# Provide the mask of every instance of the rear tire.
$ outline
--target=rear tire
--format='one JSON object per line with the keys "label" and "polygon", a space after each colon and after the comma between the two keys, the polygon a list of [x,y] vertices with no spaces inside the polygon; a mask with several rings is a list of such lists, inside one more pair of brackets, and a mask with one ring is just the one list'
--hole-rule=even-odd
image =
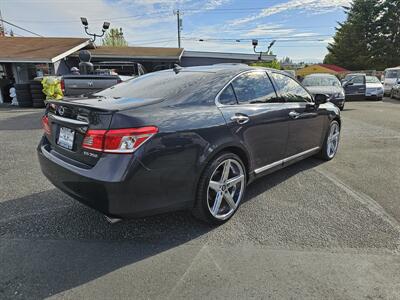
{"label": "rear tire", "polygon": [[239,207],[244,196],[247,181],[246,174],[246,170],[243,163],[239,157],[232,153],[222,153],[210,162],[206,167],[198,183],[195,205],[192,210],[192,214],[197,218],[207,223],[218,225],[222,224],[229,220],[236,212]]}
{"label": "rear tire", "polygon": [[323,146],[319,154],[318,153],[319,158],[328,161],[334,158],[337,152],[338,146],[339,146],[340,134],[340,126],[338,122],[334,120],[330,124],[326,133],[326,136],[324,140]]}

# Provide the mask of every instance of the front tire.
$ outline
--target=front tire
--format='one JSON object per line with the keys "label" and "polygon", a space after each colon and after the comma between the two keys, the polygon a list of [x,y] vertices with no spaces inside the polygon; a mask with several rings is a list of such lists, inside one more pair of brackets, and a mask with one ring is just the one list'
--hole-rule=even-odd
{"label": "front tire", "polygon": [[195,205],[192,212],[195,217],[207,223],[219,225],[230,219],[236,212],[240,205],[242,199],[244,195],[247,181],[246,174],[246,170],[243,163],[239,157],[232,153],[222,153],[210,162],[205,169],[199,181]]}
{"label": "front tire", "polygon": [[324,160],[328,161],[334,158],[336,154],[338,148],[340,137],[340,126],[338,122],[336,121],[332,121],[327,131],[323,146],[319,154],[319,157]]}

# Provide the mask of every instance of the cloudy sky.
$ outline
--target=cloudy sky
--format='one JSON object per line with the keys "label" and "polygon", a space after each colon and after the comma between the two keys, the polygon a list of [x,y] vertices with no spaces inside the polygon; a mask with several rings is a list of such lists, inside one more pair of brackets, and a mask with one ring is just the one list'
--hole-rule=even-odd
{"label": "cloudy sky", "polygon": [[[127,41],[131,45],[177,47],[176,18],[173,13],[176,8],[183,12],[182,46],[187,50],[241,52],[252,53],[251,39],[260,39],[260,50],[264,50],[272,40],[277,40],[272,51],[280,57],[288,56],[297,61],[321,61],[326,53],[326,46],[333,34],[337,21],[343,21],[344,17],[342,6],[348,4],[350,0],[12,0],[0,0],[0,7],[3,19],[44,36],[69,36],[76,37],[85,36],[79,17],[84,16],[88,18],[91,31],[100,31],[103,20],[111,21],[111,27],[122,27]],[[15,35],[31,36],[33,35],[13,27]]]}

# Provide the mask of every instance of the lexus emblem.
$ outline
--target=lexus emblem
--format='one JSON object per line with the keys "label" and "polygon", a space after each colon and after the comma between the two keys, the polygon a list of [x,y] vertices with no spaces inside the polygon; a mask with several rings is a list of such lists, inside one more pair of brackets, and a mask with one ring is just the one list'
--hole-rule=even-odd
{"label": "lexus emblem", "polygon": [[93,87],[93,82],[91,81],[89,81],[88,84],[89,87]]}
{"label": "lexus emblem", "polygon": [[58,114],[61,116],[63,116],[65,112],[65,110],[63,106],[59,106],[57,110]]}

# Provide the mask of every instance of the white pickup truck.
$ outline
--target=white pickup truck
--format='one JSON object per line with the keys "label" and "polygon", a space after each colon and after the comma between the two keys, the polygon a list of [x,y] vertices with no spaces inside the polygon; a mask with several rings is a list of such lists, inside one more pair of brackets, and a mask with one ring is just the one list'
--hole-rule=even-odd
{"label": "white pickup truck", "polygon": [[[117,75],[66,75],[62,77],[61,84],[64,96],[69,97],[73,96],[88,95],[110,87],[123,81],[121,77]],[[129,78],[134,78],[133,76]]]}
{"label": "white pickup truck", "polygon": [[[111,75],[109,69],[98,69],[94,71],[94,74],[76,75],[66,75],[62,76],[61,81],[61,86],[63,93],[65,97],[74,97],[84,95],[89,95],[102,90],[108,88],[121,82],[129,80],[142,75],[146,72],[140,63],[125,63],[124,65],[132,66],[133,64],[134,67],[132,76],[116,75]],[[108,63],[108,65],[116,65],[116,63]],[[107,63],[103,63],[104,66]],[[119,63],[120,66],[123,63]]]}

